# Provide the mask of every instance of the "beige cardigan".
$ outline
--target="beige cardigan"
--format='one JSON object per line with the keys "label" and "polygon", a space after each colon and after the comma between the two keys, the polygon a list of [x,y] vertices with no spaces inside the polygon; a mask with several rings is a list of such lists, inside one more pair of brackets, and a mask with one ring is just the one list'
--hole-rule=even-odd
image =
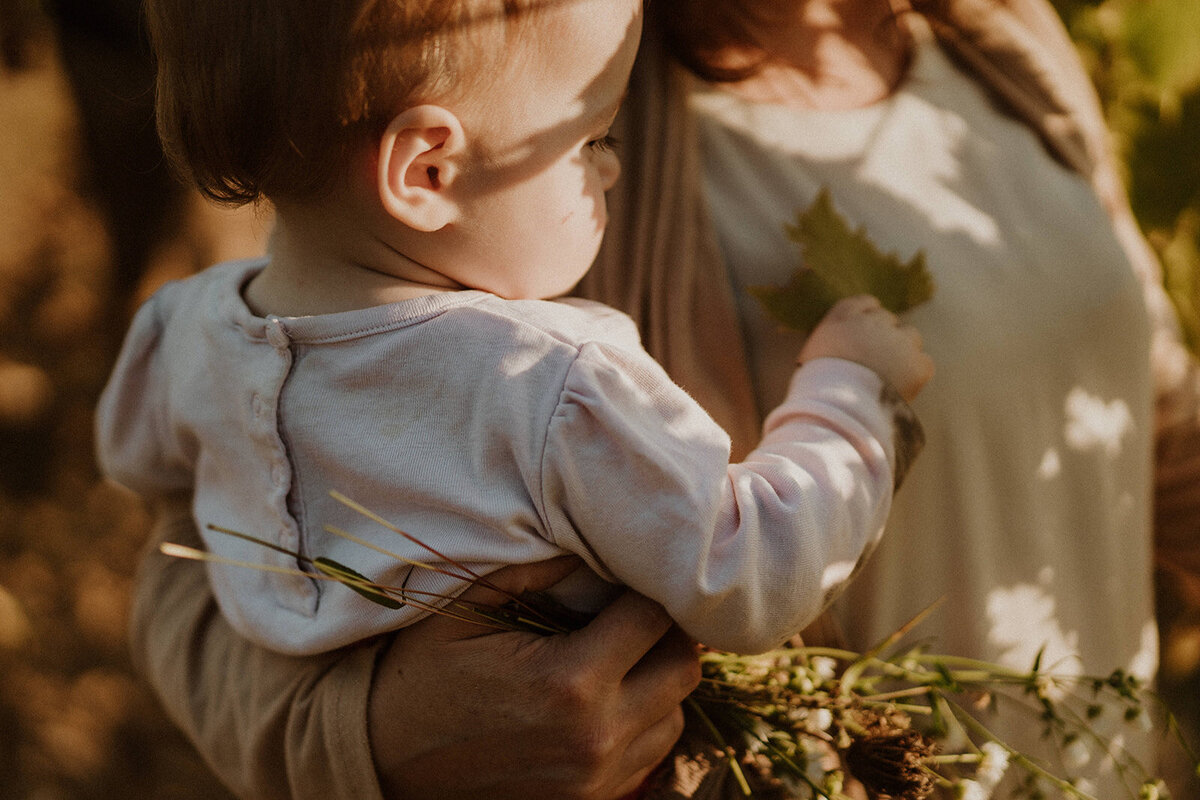
{"label": "beige cardigan", "polygon": [[[142,565],[132,617],[133,651],[170,713],[217,773],[239,796],[258,798],[379,799],[366,732],[366,702],[378,643],[301,661],[265,651],[238,638],[217,611],[200,566],[150,555]],[[580,291],[627,311],[640,323],[647,348],[729,431],[742,454],[757,440],[759,424],[731,292],[701,192],[695,122],[685,113],[690,75],[670,64],[650,41],[642,54],[617,134],[627,153],[622,180],[610,197],[612,220],[600,259]],[[1045,0],[948,0],[930,22],[945,47],[1019,117],[1036,129],[1056,158],[1091,178],[1141,276],[1156,328],[1154,361],[1159,392],[1159,539],[1177,564],[1192,554],[1200,522],[1200,432],[1196,367],[1183,353],[1172,312],[1158,281],[1158,269],[1132,218],[1109,149],[1098,103],[1062,26]],[[184,511],[164,516],[155,538],[188,542],[197,538]]]}

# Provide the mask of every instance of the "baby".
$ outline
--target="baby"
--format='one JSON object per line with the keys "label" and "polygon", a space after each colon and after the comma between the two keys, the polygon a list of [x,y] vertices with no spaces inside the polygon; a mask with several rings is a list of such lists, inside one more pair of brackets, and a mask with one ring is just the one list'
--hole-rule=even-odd
{"label": "baby", "polygon": [[[138,312],[98,411],[98,455],[107,474],[150,498],[190,495],[197,525],[215,524],[266,539],[280,550],[209,532],[205,544],[215,555],[294,571],[320,555],[351,566],[381,584],[451,596],[465,584],[324,532],[324,525],[341,527],[405,557],[428,561],[428,554],[330,499],[334,488],[478,573],[573,552],[589,567],[560,588],[563,600],[583,608],[604,602],[604,588],[621,583],[659,601],[688,634],[716,648],[750,653],[774,647],[814,618],[880,535],[897,481],[897,413],[933,373],[917,333],[865,296],[840,302],[807,340],[785,401],[768,417],[760,444],[742,463],[731,463],[729,438],[642,348],[630,319],[596,303],[560,298],[588,271],[606,225],[605,195],[620,169],[607,134],[629,77],[641,29],[641,0],[356,0],[352,2],[149,0],[149,22],[159,61],[159,125],[174,162],[210,197],[235,204],[269,198],[277,214],[267,259],[223,264],[163,288]],[[424,612],[382,608],[344,587],[300,574],[211,563],[209,574],[222,611],[244,636],[289,654],[321,652],[412,622]]]}

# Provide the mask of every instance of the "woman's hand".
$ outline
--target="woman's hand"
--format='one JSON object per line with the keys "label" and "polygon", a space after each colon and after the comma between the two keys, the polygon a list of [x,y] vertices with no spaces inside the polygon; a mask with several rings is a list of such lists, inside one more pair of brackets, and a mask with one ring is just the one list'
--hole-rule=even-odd
{"label": "woman's hand", "polygon": [[[669,751],[684,727],[680,703],[696,686],[700,677],[696,647],[672,623],[660,606],[636,594],[627,592],[578,633],[553,636],[494,631],[436,616],[398,632],[379,662],[369,703],[368,730],[384,797],[395,798],[562,798],[566,800],[613,800],[635,789]],[[490,581],[513,593],[548,587],[579,565],[577,560],[567,558],[539,564],[510,567],[488,576]],[[476,586],[464,597],[494,603],[493,594]]]}

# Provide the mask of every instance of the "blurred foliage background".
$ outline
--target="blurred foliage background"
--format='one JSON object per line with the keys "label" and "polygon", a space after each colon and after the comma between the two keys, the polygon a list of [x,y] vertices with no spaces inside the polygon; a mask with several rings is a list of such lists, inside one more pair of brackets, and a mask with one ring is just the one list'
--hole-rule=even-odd
{"label": "blurred foliage background", "polygon": [[1200,0],[1054,0],[1089,70],[1105,108],[1117,150],[1126,168],[1125,177],[1134,211],[1162,261],[1166,286],[1177,308],[1192,350],[1200,353]]}
{"label": "blurred foliage background", "polygon": [[[218,800],[228,796],[164,715],[134,671],[124,641],[131,575],[150,521],[130,496],[98,480],[92,459],[91,411],[131,310],[154,286],[218,260],[260,249],[264,226],[251,215],[229,215],[200,204],[167,179],[152,131],[152,67],[136,14],[140,0],[0,0],[0,798],[19,800]],[[1101,94],[1125,171],[1135,211],[1164,265],[1164,278],[1194,349],[1200,347],[1200,0],[1054,0]],[[1163,651],[1162,687],[1172,706],[1194,731],[1200,729],[1200,588],[1163,579],[1159,596]],[[1200,799],[1195,782],[1181,798]]]}

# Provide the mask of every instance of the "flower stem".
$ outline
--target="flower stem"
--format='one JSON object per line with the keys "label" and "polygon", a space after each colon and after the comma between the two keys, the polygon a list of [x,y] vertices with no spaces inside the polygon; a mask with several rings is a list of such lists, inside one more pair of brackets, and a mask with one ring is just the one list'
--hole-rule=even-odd
{"label": "flower stem", "polygon": [[687,700],[689,706],[709,732],[713,739],[726,755],[727,760],[744,796],[752,797],[753,793],[736,757],[733,749],[726,742],[723,736],[700,705],[693,697],[689,696]]}

